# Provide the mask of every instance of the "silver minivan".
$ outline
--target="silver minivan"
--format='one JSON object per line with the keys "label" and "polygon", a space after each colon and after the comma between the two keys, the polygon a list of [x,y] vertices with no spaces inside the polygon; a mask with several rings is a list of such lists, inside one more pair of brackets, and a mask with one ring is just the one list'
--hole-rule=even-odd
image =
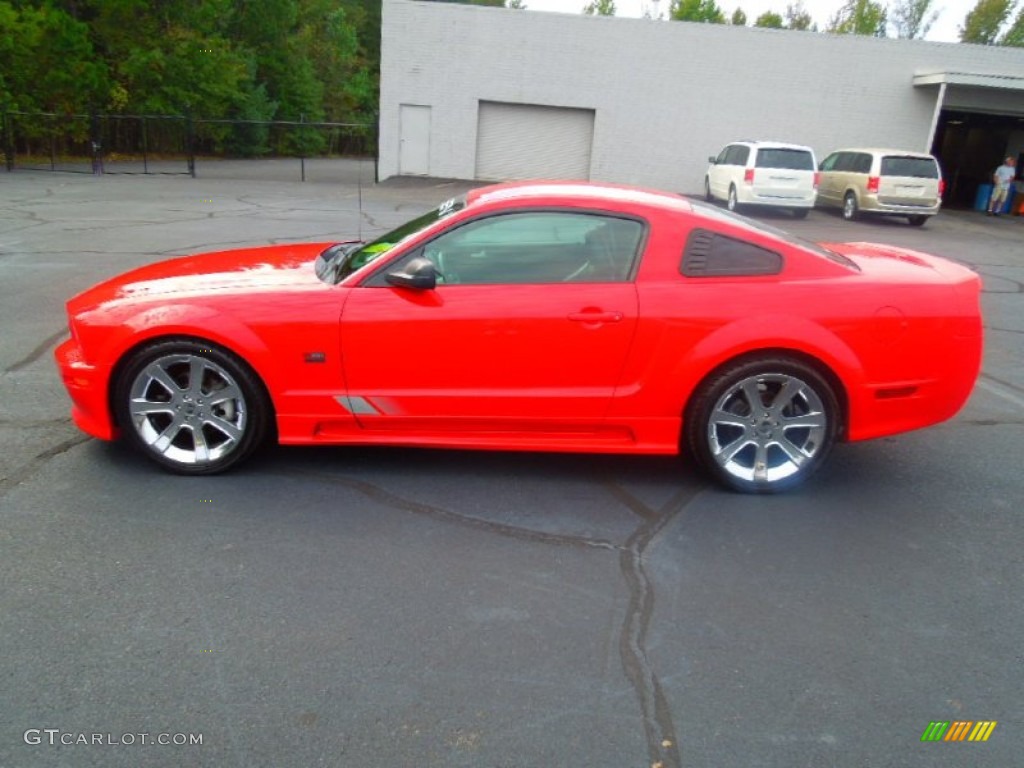
{"label": "silver minivan", "polygon": [[900,150],[871,148],[836,150],[821,162],[817,206],[841,208],[844,219],[854,220],[865,214],[906,216],[912,225],[920,226],[939,211],[944,185],[938,161],[930,154]]}

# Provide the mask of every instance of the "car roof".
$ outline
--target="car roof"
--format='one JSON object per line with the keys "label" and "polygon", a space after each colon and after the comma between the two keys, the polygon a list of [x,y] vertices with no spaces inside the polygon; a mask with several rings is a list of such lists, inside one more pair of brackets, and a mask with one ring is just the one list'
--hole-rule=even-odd
{"label": "car roof", "polygon": [[931,154],[924,152],[909,150],[890,148],[868,147],[853,147],[851,148],[842,148],[834,150],[831,154],[838,152],[855,152],[886,155],[898,155],[923,158],[934,158]]}
{"label": "car roof", "polygon": [[763,140],[742,140],[744,141],[731,142],[731,144],[745,144],[759,148],[775,148],[799,150],[814,151],[808,146],[786,142]]}
{"label": "car roof", "polygon": [[466,197],[467,205],[484,204],[533,198],[543,198],[548,201],[563,199],[567,202],[583,202],[591,200],[597,203],[631,203],[684,212],[692,212],[693,208],[688,201],[676,194],[658,190],[605,183],[580,181],[539,181],[513,182],[482,187],[470,191]]}

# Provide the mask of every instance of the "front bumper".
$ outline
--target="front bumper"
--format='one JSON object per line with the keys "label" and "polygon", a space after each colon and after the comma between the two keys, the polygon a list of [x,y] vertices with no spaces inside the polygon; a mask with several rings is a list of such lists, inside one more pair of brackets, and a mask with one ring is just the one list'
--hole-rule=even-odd
{"label": "front bumper", "polygon": [[55,351],[55,358],[64,384],[72,401],[72,417],[74,422],[81,430],[94,437],[105,440],[111,440],[117,437],[117,431],[110,412],[107,394],[110,370],[86,363],[82,349],[73,337],[59,346]]}

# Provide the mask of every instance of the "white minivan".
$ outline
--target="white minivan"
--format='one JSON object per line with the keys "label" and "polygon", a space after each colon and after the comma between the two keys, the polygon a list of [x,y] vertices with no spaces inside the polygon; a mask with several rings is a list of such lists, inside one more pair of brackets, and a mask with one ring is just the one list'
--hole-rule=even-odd
{"label": "white minivan", "polygon": [[705,200],[724,200],[729,210],[734,211],[743,206],[755,206],[788,209],[798,218],[804,218],[815,204],[817,194],[818,174],[813,149],[801,145],[763,141],[741,141],[728,144],[717,156],[709,157],[709,165],[705,179]]}

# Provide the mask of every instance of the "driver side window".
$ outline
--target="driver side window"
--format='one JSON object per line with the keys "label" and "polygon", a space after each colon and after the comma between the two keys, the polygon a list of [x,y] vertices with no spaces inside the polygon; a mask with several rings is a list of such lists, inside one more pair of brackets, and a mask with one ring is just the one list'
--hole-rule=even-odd
{"label": "driver side window", "polygon": [[439,284],[450,285],[523,284],[546,284],[564,282],[623,282],[629,280],[645,228],[639,221],[607,215],[558,211],[537,211],[502,214],[472,221],[436,237],[416,253],[432,261],[437,271]]}

